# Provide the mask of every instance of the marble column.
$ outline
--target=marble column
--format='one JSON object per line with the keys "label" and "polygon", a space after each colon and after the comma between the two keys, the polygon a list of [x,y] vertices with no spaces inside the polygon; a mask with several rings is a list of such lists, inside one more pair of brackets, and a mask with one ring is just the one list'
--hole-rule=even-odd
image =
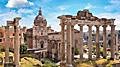
{"label": "marble column", "polygon": [[9,31],[9,26],[6,26],[5,29],[6,36],[5,37],[5,64],[8,64],[9,62],[9,46],[10,42]]}
{"label": "marble column", "polygon": [[91,61],[92,59],[92,51],[93,47],[92,44],[93,46],[92,39],[92,25],[88,25],[89,29],[88,32],[89,30],[88,42],[88,57]]}
{"label": "marble column", "polygon": [[110,25],[111,27],[111,58],[114,59],[115,53],[115,25]]}
{"label": "marble column", "polygon": [[114,49],[118,52],[119,51],[118,48],[118,33],[117,31],[115,38],[116,38],[115,41],[116,47],[115,48],[117,49]]}
{"label": "marble column", "polygon": [[19,45],[20,47],[19,40],[19,31],[17,26],[14,26],[15,29],[13,30],[15,30],[14,35],[15,33],[14,40],[14,62],[16,67],[19,67],[19,56],[20,58],[19,53]]}
{"label": "marble column", "polygon": [[96,25],[96,59],[100,58],[100,51],[99,38],[99,29],[100,25]]}
{"label": "marble column", "polygon": [[20,67],[19,64],[20,55],[19,52],[20,46],[19,35],[19,31],[20,33],[19,26],[18,28],[20,18],[15,18],[14,21],[14,35],[15,33],[14,40],[14,61],[15,67]]}
{"label": "marble column", "polygon": [[61,26],[61,39],[60,52],[61,57],[59,58],[61,58],[60,67],[65,67],[65,25],[62,21]]}
{"label": "marble column", "polygon": [[[118,46],[119,48],[118,37],[118,33],[117,31],[115,38],[116,38],[115,41],[115,47],[116,45],[115,50],[117,52],[119,52]],[[114,58],[119,59],[119,55],[115,55],[117,56]]]}
{"label": "marble column", "polygon": [[80,36],[78,43],[79,41],[79,50],[80,60],[83,60],[83,52],[84,54],[83,49],[83,25],[79,25],[80,29],[80,33],[79,38]]}
{"label": "marble column", "polygon": [[75,36],[74,38],[75,34],[74,26],[73,25],[72,32],[72,39],[73,37],[72,44],[72,61],[74,61],[75,49]]}
{"label": "marble column", "polygon": [[102,28],[103,26],[103,56],[105,59],[107,55],[106,50],[107,45],[106,44],[107,40],[106,42],[106,29],[107,25],[103,25]]}
{"label": "marble column", "polygon": [[72,67],[72,51],[73,39],[73,34],[74,26],[69,24],[67,26],[67,55],[66,66],[68,67]]}
{"label": "marble column", "polygon": [[69,67],[73,67],[72,62],[73,60],[72,55],[74,58],[73,52],[72,54],[73,49],[71,48],[73,48],[74,40],[74,25],[71,25],[70,28],[70,57],[69,55],[70,59],[70,63]]}

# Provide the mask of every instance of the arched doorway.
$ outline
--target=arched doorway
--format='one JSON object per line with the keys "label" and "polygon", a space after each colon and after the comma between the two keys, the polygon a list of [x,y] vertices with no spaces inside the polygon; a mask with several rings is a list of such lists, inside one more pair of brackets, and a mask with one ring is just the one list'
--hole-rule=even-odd
{"label": "arched doorway", "polygon": [[44,48],[44,41],[41,41],[40,44],[41,48]]}

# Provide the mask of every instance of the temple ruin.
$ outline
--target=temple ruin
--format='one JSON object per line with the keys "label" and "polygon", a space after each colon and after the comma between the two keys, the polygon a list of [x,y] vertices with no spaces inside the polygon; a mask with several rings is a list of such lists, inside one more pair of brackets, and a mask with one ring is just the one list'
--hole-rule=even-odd
{"label": "temple ruin", "polygon": [[[63,67],[73,67],[72,62],[72,45],[74,45],[73,43],[74,39],[73,41],[74,34],[73,30],[75,25],[78,25],[80,29],[79,36],[79,41],[78,39],[79,45],[78,43],[79,49],[80,60],[84,59],[83,58],[83,26],[86,25],[88,26],[88,30],[89,34],[88,39],[88,59],[92,60],[92,49],[93,45],[92,40],[92,26],[95,26],[96,28],[96,41],[95,39],[96,43],[96,59],[99,58],[100,58],[100,54],[99,39],[99,29],[101,25],[103,28],[103,48],[104,52],[103,50],[104,54],[103,52],[103,58],[106,58],[107,54],[106,53],[106,27],[109,26],[111,27],[111,58],[114,59],[115,53],[115,27],[114,23],[115,19],[99,18],[95,16],[93,16],[93,14],[89,12],[90,11],[86,9],[82,11],[78,11],[77,16],[68,15],[64,15],[57,17],[60,19],[61,33],[62,36],[61,41],[61,61],[60,66]],[[66,39],[67,42],[65,42],[65,37]],[[67,30],[65,34],[65,29]],[[67,46],[64,45],[66,44]],[[66,49],[64,48],[67,47]],[[65,36],[66,34],[66,38]]]}

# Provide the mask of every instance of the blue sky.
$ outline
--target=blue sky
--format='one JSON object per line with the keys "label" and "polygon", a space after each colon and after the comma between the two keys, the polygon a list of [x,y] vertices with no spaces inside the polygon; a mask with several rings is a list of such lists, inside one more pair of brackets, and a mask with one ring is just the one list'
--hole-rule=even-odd
{"label": "blue sky", "polygon": [[[43,15],[46,19],[48,23],[48,26],[50,26],[57,31],[61,30],[60,29],[59,23],[60,23],[58,19],[57,20],[57,16],[63,15],[67,14],[76,15],[77,11],[85,9],[90,9],[88,10],[94,14],[92,15],[95,15],[101,18],[101,17],[110,18],[115,18],[116,29],[120,29],[120,0],[0,0],[0,25],[6,25],[6,20],[12,20],[14,17],[19,16],[22,18],[20,22],[20,25],[23,26],[27,26],[29,28],[33,26],[34,19],[35,17],[38,13],[39,8],[41,7],[42,9]],[[84,30],[88,29],[85,26]],[[78,28],[76,25],[75,28]]]}

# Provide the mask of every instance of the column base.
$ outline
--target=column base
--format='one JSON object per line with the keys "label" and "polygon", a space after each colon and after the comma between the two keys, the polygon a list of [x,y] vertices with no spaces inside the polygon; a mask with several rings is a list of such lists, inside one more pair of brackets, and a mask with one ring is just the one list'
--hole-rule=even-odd
{"label": "column base", "polygon": [[111,57],[110,60],[114,60],[115,59]]}
{"label": "column base", "polygon": [[103,56],[104,59],[106,59],[106,56]]}
{"label": "column base", "polygon": [[66,64],[66,67],[73,67],[73,65],[71,64]]}
{"label": "column base", "polygon": [[87,59],[91,60],[94,59],[90,57]]}
{"label": "column base", "polygon": [[14,64],[14,67],[20,67],[20,65],[18,64]]}
{"label": "column base", "polygon": [[15,67],[13,63],[6,62],[5,64],[4,62],[4,67]]}
{"label": "column base", "polygon": [[60,66],[61,67],[66,67],[66,65],[65,61],[61,61]]}
{"label": "column base", "polygon": [[83,58],[79,58],[80,62],[81,61],[85,60]]}
{"label": "column base", "polygon": [[9,67],[9,62],[5,62],[4,65],[4,67]]}

